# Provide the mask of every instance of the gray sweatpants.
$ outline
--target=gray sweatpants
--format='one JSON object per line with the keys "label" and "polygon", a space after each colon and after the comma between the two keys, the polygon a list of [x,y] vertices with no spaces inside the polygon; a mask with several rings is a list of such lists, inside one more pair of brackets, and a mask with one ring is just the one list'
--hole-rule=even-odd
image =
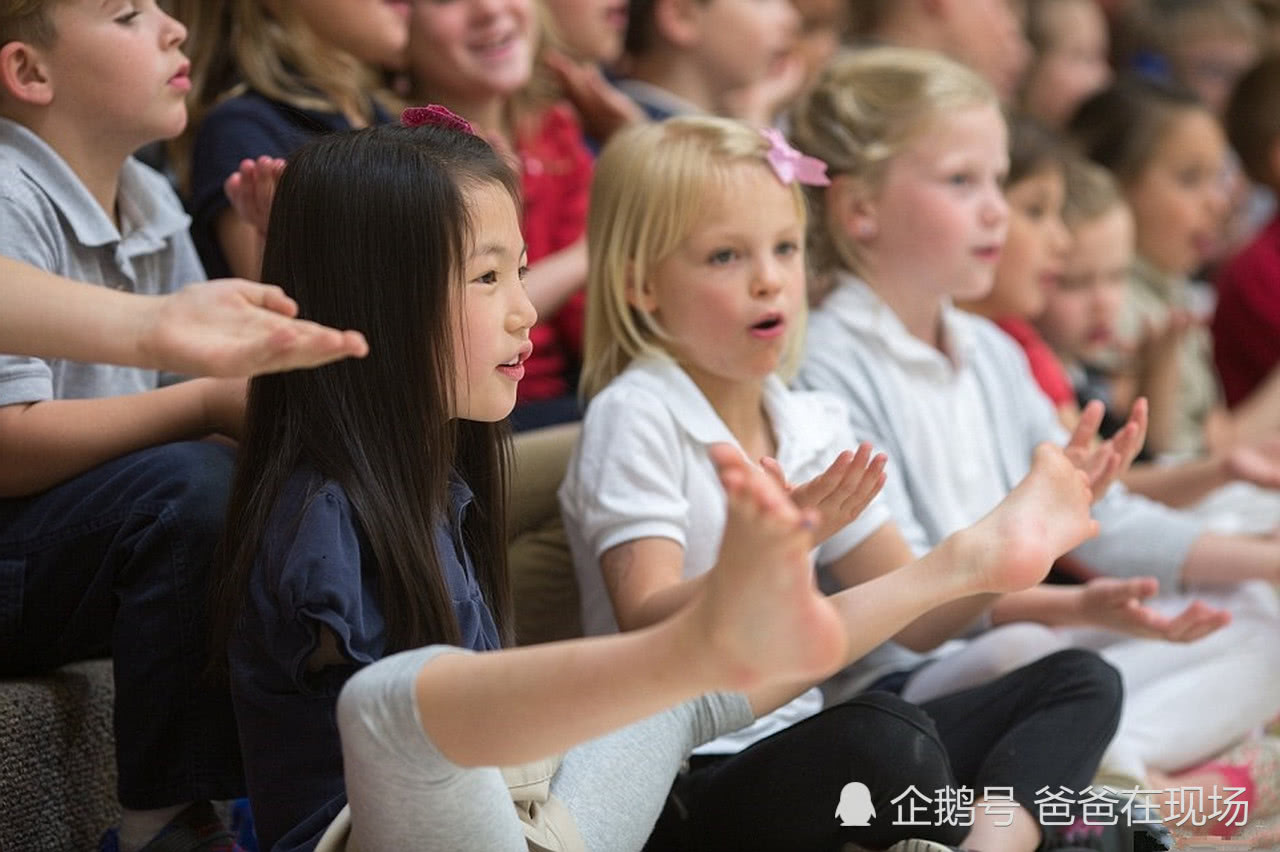
{"label": "gray sweatpants", "polygon": [[[343,689],[336,709],[342,742],[347,792],[352,814],[352,840],[356,848],[464,852],[527,852],[524,835],[501,772],[493,767],[466,768],[455,765],[441,754],[419,724],[413,686],[420,667],[439,653],[466,652],[447,646],[433,646],[389,656],[354,675]],[[568,808],[590,852],[639,852],[654,826],[679,767],[694,747],[753,721],[745,696],[727,693],[706,695],[570,749],[551,782],[551,792]],[[519,722],[513,719],[511,736],[519,736]]]}

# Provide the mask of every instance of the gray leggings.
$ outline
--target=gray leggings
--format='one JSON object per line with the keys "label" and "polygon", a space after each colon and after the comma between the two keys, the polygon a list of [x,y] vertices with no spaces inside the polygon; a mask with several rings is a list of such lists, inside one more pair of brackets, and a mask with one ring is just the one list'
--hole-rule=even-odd
{"label": "gray leggings", "polygon": [[[463,768],[448,761],[430,740],[419,722],[412,688],[420,666],[441,653],[466,652],[447,646],[433,646],[389,656],[354,675],[342,690],[337,709],[355,848],[463,852],[527,852],[524,835],[503,777],[495,767]],[[551,782],[551,791],[570,811],[590,852],[639,852],[650,834],[680,766],[695,746],[747,725],[752,719],[749,704],[741,694],[709,694],[570,749]],[[518,724],[513,721],[513,735],[518,735]]]}

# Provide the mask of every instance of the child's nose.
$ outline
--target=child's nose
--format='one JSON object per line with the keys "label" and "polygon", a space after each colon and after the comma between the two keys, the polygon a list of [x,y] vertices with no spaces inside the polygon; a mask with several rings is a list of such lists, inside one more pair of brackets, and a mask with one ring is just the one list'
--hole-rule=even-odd
{"label": "child's nose", "polygon": [[185,43],[188,33],[187,29],[182,22],[162,11],[161,10],[162,20],[161,32],[163,41],[166,47],[177,47]]}
{"label": "child's nose", "polygon": [[523,287],[519,287],[508,314],[507,326],[508,330],[514,332],[530,328],[537,322],[537,310],[529,298],[527,292]]}
{"label": "child's nose", "polygon": [[1008,205],[1001,190],[997,188],[987,195],[980,212],[983,223],[992,227],[1004,224],[1008,217]]}
{"label": "child's nose", "polygon": [[764,260],[757,267],[752,284],[752,292],[756,297],[772,295],[781,289],[783,277],[779,264],[772,260]]}

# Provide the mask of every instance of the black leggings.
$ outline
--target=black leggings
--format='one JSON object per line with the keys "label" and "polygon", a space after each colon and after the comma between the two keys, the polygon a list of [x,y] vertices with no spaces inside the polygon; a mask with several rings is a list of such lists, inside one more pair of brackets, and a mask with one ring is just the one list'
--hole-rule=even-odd
{"label": "black leggings", "polygon": [[[911,787],[932,798],[936,789],[970,788],[980,797],[984,787],[1012,787],[1014,799],[1034,814],[1040,788],[1080,790],[1089,783],[1118,723],[1122,692],[1119,674],[1093,652],[1072,649],[1057,652],[989,683],[915,706],[888,692],[870,692],[831,708],[732,755],[694,756],[689,770],[677,778],[665,809],[645,849],[649,852],[738,852],[785,849],[797,852],[831,852],[845,842],[880,850],[903,838],[916,837],[956,846],[970,830],[966,826],[939,824],[931,804],[917,817],[928,826],[898,825],[898,805],[891,803]],[[867,786],[876,814],[865,827],[841,826],[835,814],[844,786],[857,780]]]}

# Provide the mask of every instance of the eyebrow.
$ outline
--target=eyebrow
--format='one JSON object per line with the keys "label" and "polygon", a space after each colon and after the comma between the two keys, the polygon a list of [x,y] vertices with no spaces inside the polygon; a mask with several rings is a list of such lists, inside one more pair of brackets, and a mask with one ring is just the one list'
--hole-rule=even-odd
{"label": "eyebrow", "polygon": [[[471,258],[488,255],[496,255],[501,257],[505,257],[509,254],[505,245],[497,243],[486,243],[475,248],[471,253]],[[527,252],[527,244],[523,244],[518,256],[524,256]]]}

